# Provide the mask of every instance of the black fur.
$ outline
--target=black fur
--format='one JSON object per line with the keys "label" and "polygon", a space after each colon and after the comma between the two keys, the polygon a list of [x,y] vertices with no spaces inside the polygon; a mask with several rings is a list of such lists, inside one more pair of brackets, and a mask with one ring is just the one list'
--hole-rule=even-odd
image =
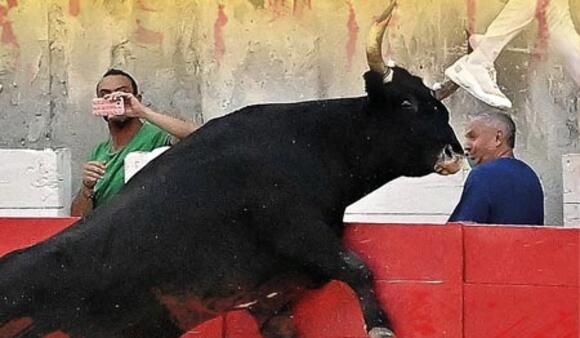
{"label": "black fur", "polygon": [[[24,335],[34,336],[60,329],[74,336],[91,337],[176,337],[184,329],[162,303],[163,295],[200,299],[211,314],[226,310],[241,302],[259,300],[250,310],[258,316],[267,336],[275,336],[278,325],[269,318],[287,310],[301,288],[318,286],[330,279],[343,280],[359,294],[368,328],[390,325],[373,294],[371,273],[362,262],[342,246],[343,214],[347,206],[389,181],[402,175],[417,176],[431,173],[438,153],[449,143],[459,153],[461,149],[449,124],[447,110],[417,78],[400,68],[394,68],[393,82],[383,85],[381,76],[372,72],[365,75],[368,97],[348,98],[284,104],[270,104],[251,106],[210,122],[147,166],[109,203],[56,236],[28,249],[14,252],[0,259],[0,324],[26,315],[35,321]],[[273,302],[264,296],[273,290],[280,291],[279,301]],[[191,325],[208,317],[201,314],[192,314]]]}

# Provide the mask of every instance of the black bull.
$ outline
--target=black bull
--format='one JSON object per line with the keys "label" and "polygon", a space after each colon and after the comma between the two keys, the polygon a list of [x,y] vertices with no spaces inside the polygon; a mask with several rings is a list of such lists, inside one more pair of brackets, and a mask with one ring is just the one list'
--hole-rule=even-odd
{"label": "black bull", "polygon": [[[19,335],[35,337],[58,329],[78,337],[177,337],[186,329],[220,312],[245,305],[256,317],[266,337],[293,337],[292,327],[277,317],[290,312],[292,302],[303,288],[319,286],[333,278],[349,284],[359,297],[367,326],[386,337],[389,324],[373,293],[371,274],[364,264],[341,243],[345,207],[398,176],[422,176],[436,171],[443,174],[456,171],[462,150],[448,122],[448,112],[421,80],[400,67],[383,73],[372,70],[364,75],[368,96],[352,98],[251,106],[210,122],[145,167],[111,202],[57,235],[33,247],[12,253],[0,259],[0,333],[19,317],[31,317],[33,322]],[[199,307],[178,318],[167,309],[168,299],[197,300]]]}

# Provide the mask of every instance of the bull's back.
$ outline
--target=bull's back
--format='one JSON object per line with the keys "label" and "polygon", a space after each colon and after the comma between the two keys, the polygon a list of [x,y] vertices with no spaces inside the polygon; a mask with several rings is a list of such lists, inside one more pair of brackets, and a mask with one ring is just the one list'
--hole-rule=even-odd
{"label": "bull's back", "polygon": [[[113,288],[150,292],[152,288],[187,288],[192,292],[205,295],[231,292],[251,286],[280,264],[278,258],[270,253],[260,238],[253,213],[262,206],[265,200],[275,196],[290,196],[296,200],[311,199],[314,203],[317,195],[330,194],[323,189],[333,189],[327,180],[329,165],[339,167],[341,162],[327,155],[332,145],[321,142],[316,133],[325,114],[334,107],[329,103],[322,112],[320,102],[299,104],[250,107],[237,113],[212,121],[156,159],[130,180],[117,196],[85,218],[58,235],[24,252],[0,260],[0,274],[7,276],[0,288],[22,285],[29,289],[51,289],[55,295],[67,296],[66,287],[76,284],[85,296],[95,293],[107,294]],[[10,265],[10,273],[4,273]],[[320,115],[312,114],[318,109]]]}

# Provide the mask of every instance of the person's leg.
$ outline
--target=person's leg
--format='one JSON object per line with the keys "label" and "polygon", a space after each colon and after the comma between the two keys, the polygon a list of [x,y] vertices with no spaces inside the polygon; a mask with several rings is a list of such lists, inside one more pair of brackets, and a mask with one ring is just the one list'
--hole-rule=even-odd
{"label": "person's leg", "polygon": [[477,39],[469,39],[476,45],[472,53],[461,58],[454,64],[446,70],[445,75],[477,98],[492,106],[505,109],[511,108],[511,101],[501,92],[496,83],[494,62],[504,47],[523,29],[534,19],[536,0],[510,0],[489,26],[485,34],[477,36]]}
{"label": "person's leg", "polygon": [[478,39],[477,46],[470,56],[471,62],[494,62],[503,48],[534,19],[537,0],[510,0],[498,15],[491,23],[484,34]]}
{"label": "person's leg", "polygon": [[551,49],[557,54],[563,58],[567,70],[570,75],[578,87],[580,87],[580,36],[574,26],[571,16],[568,0],[551,0],[547,8],[546,19],[548,23],[549,35],[549,41]]}

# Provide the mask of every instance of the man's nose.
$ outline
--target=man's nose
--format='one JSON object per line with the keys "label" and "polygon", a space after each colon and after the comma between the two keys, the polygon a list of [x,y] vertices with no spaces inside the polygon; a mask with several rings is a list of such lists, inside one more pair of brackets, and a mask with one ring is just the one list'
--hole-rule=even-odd
{"label": "man's nose", "polygon": [[465,153],[470,153],[472,148],[470,143],[466,143],[464,147]]}

